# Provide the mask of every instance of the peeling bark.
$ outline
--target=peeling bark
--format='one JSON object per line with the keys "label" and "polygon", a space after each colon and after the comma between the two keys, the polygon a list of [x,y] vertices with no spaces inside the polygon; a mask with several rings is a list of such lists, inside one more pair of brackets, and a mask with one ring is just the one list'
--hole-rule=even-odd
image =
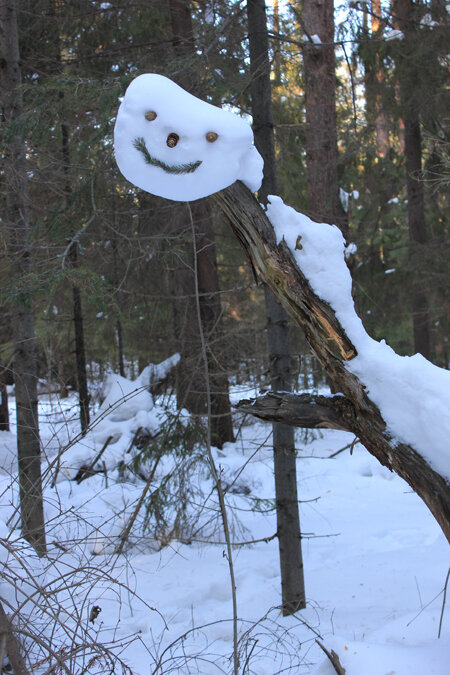
{"label": "peeling bark", "polygon": [[352,404],[344,396],[325,396],[306,393],[300,394],[295,394],[283,392],[269,392],[263,396],[248,400],[241,400],[235,407],[241,412],[249,413],[265,421],[281,423],[303,428],[328,428],[348,431],[352,431],[350,424],[347,420],[353,418],[355,413]]}

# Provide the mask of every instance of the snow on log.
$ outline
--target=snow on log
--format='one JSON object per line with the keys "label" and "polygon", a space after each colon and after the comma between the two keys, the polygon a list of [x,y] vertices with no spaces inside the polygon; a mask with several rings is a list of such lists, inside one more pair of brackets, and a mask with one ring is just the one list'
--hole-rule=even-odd
{"label": "snow on log", "polygon": [[351,294],[351,282],[348,272],[344,274],[343,243],[336,228],[315,223],[286,206],[277,198],[271,198],[268,214],[274,223],[278,241],[277,245],[272,224],[249,190],[240,181],[212,196],[226,216],[244,248],[256,274],[264,281],[302,329],[311,347],[317,355],[336,389],[343,394],[348,403],[345,414],[346,425],[381,463],[400,475],[426,503],[450,542],[450,462],[448,446],[450,418],[450,373],[434,366],[421,357],[399,357],[384,342],[378,343],[368,336],[354,310]]}

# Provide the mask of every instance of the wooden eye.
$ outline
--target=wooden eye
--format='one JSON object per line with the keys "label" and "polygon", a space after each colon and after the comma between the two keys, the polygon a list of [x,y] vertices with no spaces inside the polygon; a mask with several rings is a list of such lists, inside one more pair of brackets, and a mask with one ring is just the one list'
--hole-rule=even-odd
{"label": "wooden eye", "polygon": [[166,143],[168,147],[172,148],[176,146],[179,140],[179,136],[178,135],[174,133],[170,133],[167,138]]}
{"label": "wooden eye", "polygon": [[157,115],[157,113],[153,111],[148,111],[145,113],[145,117],[147,121],[152,121],[156,119]]}
{"label": "wooden eye", "polygon": [[206,140],[210,143],[211,143],[215,142],[218,138],[218,134],[215,132],[214,132],[211,131],[206,133]]}

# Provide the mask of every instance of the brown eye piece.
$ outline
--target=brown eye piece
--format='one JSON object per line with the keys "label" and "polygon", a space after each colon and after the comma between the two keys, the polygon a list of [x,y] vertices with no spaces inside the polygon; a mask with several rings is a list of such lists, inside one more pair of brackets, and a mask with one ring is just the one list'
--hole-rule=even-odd
{"label": "brown eye piece", "polygon": [[214,132],[208,132],[206,135],[206,140],[211,143],[215,142],[218,138],[218,134]]}
{"label": "brown eye piece", "polygon": [[156,112],[152,111],[148,111],[145,113],[145,117],[147,121],[151,121],[155,120],[157,116]]}

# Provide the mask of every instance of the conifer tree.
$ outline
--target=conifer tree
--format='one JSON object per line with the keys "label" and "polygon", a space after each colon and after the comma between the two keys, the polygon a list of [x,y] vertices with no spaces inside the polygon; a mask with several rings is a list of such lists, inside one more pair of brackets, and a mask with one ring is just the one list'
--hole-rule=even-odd
{"label": "conifer tree", "polygon": [[46,551],[41,475],[41,459],[37,401],[37,371],[33,301],[33,255],[30,237],[30,212],[28,179],[25,155],[26,151],[22,135],[23,111],[19,46],[15,5],[11,0],[0,0],[0,81],[3,98],[2,110],[4,125],[8,127],[9,133],[4,133],[5,151],[6,216],[4,220],[9,236],[9,253],[11,264],[10,270],[15,283],[15,291],[11,303],[11,309],[14,338],[14,354],[13,365],[17,415],[17,437],[22,534],[33,546],[39,555],[44,555]]}
{"label": "conifer tree", "polygon": [[340,201],[338,177],[338,166],[335,93],[334,5],[333,0],[305,0],[303,4],[303,17],[305,37],[305,45],[303,51],[306,109],[306,153],[309,212],[313,219],[337,225],[346,239],[348,235],[348,221]]}

